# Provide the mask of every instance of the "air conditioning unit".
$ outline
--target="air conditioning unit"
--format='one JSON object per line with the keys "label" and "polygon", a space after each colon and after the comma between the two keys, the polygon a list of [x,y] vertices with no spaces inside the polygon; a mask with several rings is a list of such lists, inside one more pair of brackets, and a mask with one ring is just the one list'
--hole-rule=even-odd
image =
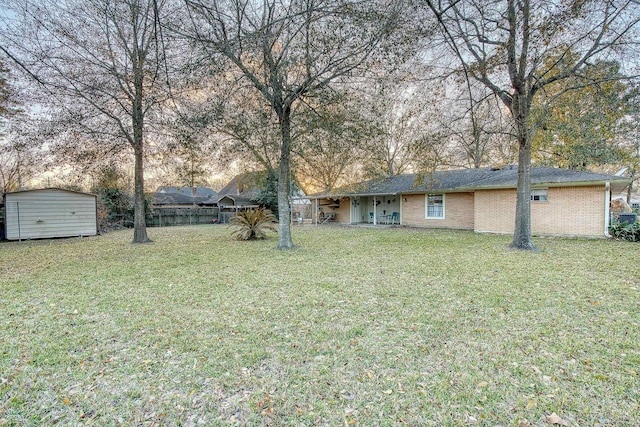
{"label": "air conditioning unit", "polygon": [[632,224],[636,222],[637,220],[637,214],[635,213],[620,213],[619,216],[619,222],[621,223]]}

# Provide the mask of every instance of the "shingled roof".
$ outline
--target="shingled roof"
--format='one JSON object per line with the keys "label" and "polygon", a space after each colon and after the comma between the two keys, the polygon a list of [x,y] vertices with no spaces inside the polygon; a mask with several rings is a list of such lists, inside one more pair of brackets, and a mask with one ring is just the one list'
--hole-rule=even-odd
{"label": "shingled roof", "polygon": [[255,204],[251,200],[259,196],[260,192],[259,184],[265,172],[249,172],[247,173],[242,173],[237,175],[214,196],[203,203],[206,204],[216,204],[225,197],[229,197],[234,201],[236,205],[240,205]]}
{"label": "shingled roof", "polygon": [[201,204],[206,200],[212,197],[215,197],[217,193],[213,190],[205,187],[185,187],[163,186],[158,188],[154,194],[153,204],[158,206],[163,205],[180,205]]}
{"label": "shingled roof", "polygon": [[[515,188],[517,181],[517,165],[511,165],[501,168],[487,168],[439,171],[423,174],[408,174],[391,176],[386,178],[367,181],[327,192],[313,194],[309,198],[317,198],[358,195],[363,196],[421,193],[433,191],[452,192],[472,191],[482,189]],[[629,178],[617,176],[565,169],[542,167],[533,167],[531,173],[531,184],[537,186],[560,186],[564,184],[582,185],[611,183],[617,191],[621,191],[631,182]]]}

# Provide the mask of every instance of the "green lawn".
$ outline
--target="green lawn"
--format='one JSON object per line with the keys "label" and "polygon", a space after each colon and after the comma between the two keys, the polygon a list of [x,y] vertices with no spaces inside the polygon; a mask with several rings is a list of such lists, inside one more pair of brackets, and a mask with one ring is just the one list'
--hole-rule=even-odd
{"label": "green lawn", "polygon": [[259,242],[233,241],[226,225],[149,229],[153,244],[131,245],[131,230],[92,238],[0,244],[0,425],[274,425],[364,425],[457,425],[548,426],[552,413],[571,426],[640,426],[640,244],[598,240],[535,239],[539,254],[508,251],[509,237],[487,236],[467,232],[331,227],[295,227],[293,237],[299,249],[287,253],[274,250],[277,238]]}

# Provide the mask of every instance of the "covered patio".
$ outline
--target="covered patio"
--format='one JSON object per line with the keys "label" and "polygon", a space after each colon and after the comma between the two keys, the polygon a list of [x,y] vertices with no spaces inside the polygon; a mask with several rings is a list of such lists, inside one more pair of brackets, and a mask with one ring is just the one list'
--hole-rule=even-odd
{"label": "covered patio", "polygon": [[348,224],[397,225],[401,224],[401,203],[400,196],[395,194],[373,194],[369,195],[361,195],[349,197],[311,197],[313,209],[313,223],[318,224],[335,223]]}

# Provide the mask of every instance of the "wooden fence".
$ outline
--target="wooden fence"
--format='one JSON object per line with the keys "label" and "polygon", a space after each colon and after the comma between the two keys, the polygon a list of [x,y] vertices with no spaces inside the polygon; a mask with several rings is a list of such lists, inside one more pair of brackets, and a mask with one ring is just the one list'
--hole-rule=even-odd
{"label": "wooden fence", "polygon": [[155,208],[147,218],[147,226],[154,227],[158,227],[182,225],[209,224],[214,220],[218,221],[218,208]]}

